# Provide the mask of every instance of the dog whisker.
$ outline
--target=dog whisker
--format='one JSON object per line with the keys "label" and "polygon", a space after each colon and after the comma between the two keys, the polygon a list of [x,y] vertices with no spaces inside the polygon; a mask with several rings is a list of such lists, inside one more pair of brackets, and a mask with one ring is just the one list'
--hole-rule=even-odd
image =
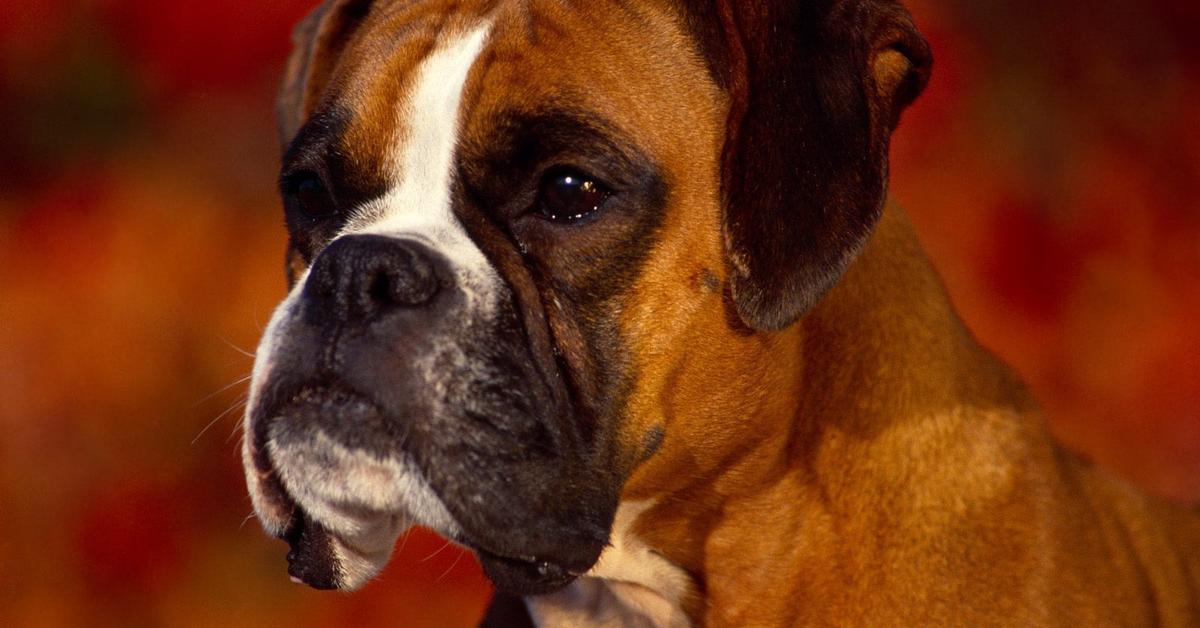
{"label": "dog whisker", "polygon": [[244,406],[247,401],[247,396],[243,395],[228,408],[207,424],[196,436],[191,442],[190,444],[194,446],[203,435],[212,427],[223,418],[239,408]]}
{"label": "dog whisker", "polygon": [[412,528],[411,527],[404,531],[401,537],[399,546],[395,552],[397,556],[403,551],[410,537],[412,532]]}
{"label": "dog whisker", "polygon": [[220,340],[229,347],[242,355],[251,359],[255,359],[256,354],[250,351],[243,349],[227,339],[221,336]]}
{"label": "dog whisker", "polygon": [[444,545],[425,558],[421,562],[423,563],[428,561],[435,557],[452,545],[452,541],[446,540]]}
{"label": "dog whisker", "polygon": [[[244,423],[241,421],[236,421],[233,428],[225,439],[225,444],[229,444],[232,439],[240,434],[244,435]],[[243,402],[243,408],[246,408],[245,402]]]}
{"label": "dog whisker", "polygon": [[248,381],[252,378],[252,374],[248,374],[232,382],[207,395],[191,406],[194,408],[200,405],[218,395],[228,390]]}
{"label": "dog whisker", "polygon": [[460,552],[449,568],[438,577],[436,581],[440,583],[443,580],[452,572],[462,559],[465,552]]}

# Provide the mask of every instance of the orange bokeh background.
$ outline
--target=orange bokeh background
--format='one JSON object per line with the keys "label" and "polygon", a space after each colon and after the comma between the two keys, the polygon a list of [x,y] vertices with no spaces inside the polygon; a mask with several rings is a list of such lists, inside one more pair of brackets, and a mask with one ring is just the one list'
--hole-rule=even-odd
{"label": "orange bokeh background", "polygon": [[[239,406],[258,333],[283,290],[283,229],[273,185],[278,159],[271,109],[273,87],[287,51],[289,26],[310,7],[309,0],[0,0],[0,512],[0,626],[275,625],[471,626],[490,592],[472,559],[427,532],[409,535],[383,577],[355,595],[314,592],[287,582],[283,543],[267,539],[251,519],[237,452]],[[1200,499],[1200,43],[1200,5],[1192,0],[1039,1],[923,0],[909,3],[938,58],[931,87],[906,117],[893,145],[893,198],[908,211],[963,316],[979,338],[1028,378],[1064,441],[1155,491],[1187,499]]]}

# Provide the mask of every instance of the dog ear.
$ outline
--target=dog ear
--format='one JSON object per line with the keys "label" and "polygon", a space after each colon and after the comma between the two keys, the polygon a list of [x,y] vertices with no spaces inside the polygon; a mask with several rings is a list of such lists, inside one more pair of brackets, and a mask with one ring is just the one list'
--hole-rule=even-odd
{"label": "dog ear", "polygon": [[327,0],[307,15],[294,29],[292,34],[293,48],[288,59],[276,103],[276,113],[281,144],[286,147],[316,106],[334,69],[338,55],[370,9],[372,0]]}
{"label": "dog ear", "polygon": [[[888,142],[903,109],[923,90],[929,75],[932,55],[907,11],[892,0],[718,0],[715,10],[711,2],[702,9],[691,8],[692,23],[716,20],[721,28],[706,28],[726,38],[723,47],[701,42],[718,82],[729,91],[731,104],[723,160],[724,235],[729,264],[733,302],[742,320],[754,328],[779,331],[797,321],[835,284],[865,243],[880,215],[886,191]],[[713,60],[711,50],[720,50],[723,58]]]}

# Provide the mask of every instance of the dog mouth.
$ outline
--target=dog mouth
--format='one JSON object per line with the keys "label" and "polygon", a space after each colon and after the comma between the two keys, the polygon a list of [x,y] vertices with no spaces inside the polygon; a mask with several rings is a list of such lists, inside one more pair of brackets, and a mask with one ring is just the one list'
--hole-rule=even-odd
{"label": "dog mouth", "polygon": [[[287,570],[293,581],[323,590],[355,590],[379,573],[388,562],[397,538],[413,525],[423,525],[475,553],[488,576],[502,589],[530,594],[554,591],[586,572],[590,565],[570,565],[551,559],[501,550],[503,531],[494,540],[492,535],[467,533],[447,511],[411,461],[398,470],[392,465],[346,467],[328,452],[339,446],[331,441],[315,447],[293,447],[279,444],[297,433],[295,426],[313,424],[317,419],[333,417],[348,424],[385,421],[385,412],[367,397],[339,383],[307,383],[273,396],[279,402],[267,405],[253,425],[253,433],[247,437],[246,454],[256,473],[251,489],[258,515],[268,532],[288,543]],[[372,477],[376,487],[371,496],[355,495],[360,489],[348,478]],[[421,484],[429,494],[424,503],[415,503],[410,493],[414,484]],[[313,485],[332,485],[339,488],[318,495],[312,489]],[[428,517],[431,499],[444,516]],[[377,495],[390,491],[395,494],[383,500]]]}
{"label": "dog mouth", "polygon": [[[370,553],[355,549],[342,537],[334,534],[302,511],[298,511],[283,539],[290,545],[287,557],[288,573],[293,582],[306,585],[319,590],[335,590],[358,587],[348,579],[349,571],[362,571],[347,563],[348,554],[363,557]],[[499,587],[533,594],[554,591],[584,574],[581,570],[571,570],[557,563],[532,557],[512,557],[491,552],[464,538],[450,539],[474,552],[488,575]]]}

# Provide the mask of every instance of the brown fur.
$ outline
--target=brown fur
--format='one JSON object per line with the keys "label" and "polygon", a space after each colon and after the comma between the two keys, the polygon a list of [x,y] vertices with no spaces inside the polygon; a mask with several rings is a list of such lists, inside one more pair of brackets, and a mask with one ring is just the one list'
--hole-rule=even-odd
{"label": "brown fur", "polygon": [[1141,494],[1053,445],[1036,408],[1015,376],[976,344],[957,319],[901,212],[891,207],[865,251],[838,287],[796,328],[769,339],[746,335],[726,324],[717,296],[690,320],[673,356],[643,351],[642,373],[661,373],[670,386],[647,383],[639,398],[648,412],[664,416],[667,437],[659,453],[637,471],[626,486],[626,500],[658,500],[637,527],[646,542],[692,574],[697,589],[689,613],[707,625],[977,625],[982,624],[1195,625],[1200,574],[1200,523],[1194,515]]}
{"label": "brown fur", "polygon": [[[742,322],[730,292],[730,270],[722,236],[721,155],[729,104],[674,3],[544,3],[472,2],[376,3],[363,26],[351,33],[332,22],[349,3],[339,1],[304,26],[337,39],[336,60],[292,61],[291,74],[319,75],[303,92],[301,121],[323,102],[340,102],[356,112],[341,147],[363,171],[377,170],[397,130],[393,108],[412,68],[455,20],[490,12],[497,22],[489,49],[473,71],[464,115],[463,146],[486,144],[501,111],[551,102],[582,106],[603,116],[662,164],[671,195],[653,246],[633,281],[610,303],[633,378],[619,412],[619,465],[632,467],[658,429],[666,435],[659,449],[633,472],[622,493],[625,501],[656,500],[634,529],[641,540],[687,573],[694,587],[684,609],[695,622],[718,626],[799,625],[1155,624],[1186,627],[1200,621],[1200,518],[1133,490],[1052,444],[1036,405],[1014,375],[978,345],[959,321],[900,209],[890,208],[843,279],[801,322],[779,332],[755,331]],[[574,372],[589,371],[581,313],[557,301],[554,289],[501,244],[511,235],[479,215],[463,219],[525,300],[539,302],[555,343]],[[602,240],[582,239],[545,248],[532,263],[558,277]],[[874,61],[875,87],[884,94],[903,79],[895,53],[885,52]],[[285,115],[285,138],[300,125]]]}

